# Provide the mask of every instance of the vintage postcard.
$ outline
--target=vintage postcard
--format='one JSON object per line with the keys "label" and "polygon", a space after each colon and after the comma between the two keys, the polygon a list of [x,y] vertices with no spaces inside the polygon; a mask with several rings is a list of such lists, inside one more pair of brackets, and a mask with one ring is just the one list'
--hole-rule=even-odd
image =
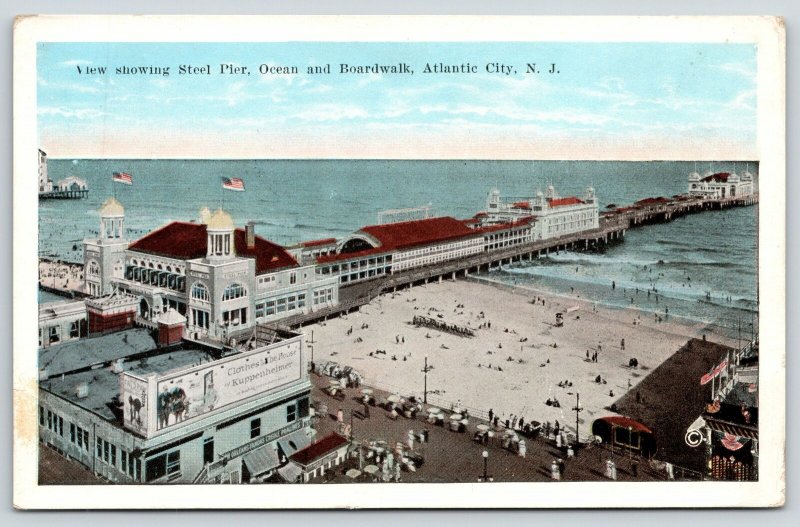
{"label": "vintage postcard", "polygon": [[286,17],[94,17],[34,16],[16,20],[14,66],[14,467],[15,505],[21,508],[300,508],[771,507],[783,505],[785,483],[784,168],[785,34],[780,18]]}

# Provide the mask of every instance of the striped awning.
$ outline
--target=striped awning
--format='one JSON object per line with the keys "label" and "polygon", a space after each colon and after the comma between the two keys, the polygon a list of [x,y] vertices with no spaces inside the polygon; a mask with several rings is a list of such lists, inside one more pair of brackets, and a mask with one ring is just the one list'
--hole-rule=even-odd
{"label": "striped awning", "polygon": [[716,420],[706,415],[705,417],[707,425],[714,431],[724,433],[730,434],[734,436],[743,437],[758,440],[758,430],[753,428],[723,421]]}
{"label": "striped awning", "polygon": [[278,454],[271,445],[264,445],[249,452],[242,457],[243,461],[252,475],[257,476],[265,473],[279,466]]}

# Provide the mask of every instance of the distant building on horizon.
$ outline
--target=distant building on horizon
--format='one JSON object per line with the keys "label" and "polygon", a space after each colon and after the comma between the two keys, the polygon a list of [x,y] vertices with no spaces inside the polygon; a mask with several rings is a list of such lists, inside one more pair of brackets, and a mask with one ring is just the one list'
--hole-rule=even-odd
{"label": "distant building on horizon", "polygon": [[38,193],[40,199],[76,199],[83,198],[88,196],[88,184],[85,180],[76,176],[69,176],[55,184],[49,177],[47,163],[47,154],[42,149],[38,149]]}
{"label": "distant building on horizon", "polygon": [[712,173],[709,169],[702,178],[699,173],[695,171],[689,174],[688,179],[688,194],[693,197],[722,199],[726,198],[743,197],[754,194],[754,177],[749,171],[745,171],[741,176],[735,172],[722,172]]}

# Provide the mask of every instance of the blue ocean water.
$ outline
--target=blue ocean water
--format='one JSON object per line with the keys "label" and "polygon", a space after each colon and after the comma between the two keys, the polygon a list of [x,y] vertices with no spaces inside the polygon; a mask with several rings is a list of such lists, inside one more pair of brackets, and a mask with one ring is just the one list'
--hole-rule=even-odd
{"label": "blue ocean water", "polygon": [[[465,218],[484,208],[488,189],[497,186],[505,196],[528,196],[552,183],[562,196],[581,195],[588,184],[594,186],[602,208],[611,203],[620,205],[651,196],[670,196],[686,191],[686,176],[693,170],[731,171],[734,163],[545,161],[263,160],[49,160],[49,176],[56,181],[71,174],[88,180],[89,199],[39,202],[40,255],[81,262],[81,240],[97,232],[99,204],[114,193],[125,207],[128,235],[132,240],[169,221],[197,219],[200,207],[224,207],[239,225],[254,219],[258,234],[281,244],[327,237],[340,237],[364,225],[376,223],[378,211],[431,204],[436,214]],[[494,278],[591,298],[608,305],[626,306],[632,294],[638,306],[658,312],[668,306],[672,316],[684,316],[730,328],[749,323],[757,306],[757,206],[705,213],[628,231],[625,241],[602,254],[562,253],[543,260],[493,273]],[[245,192],[221,191],[221,177],[243,177],[248,188]],[[133,175],[134,185],[112,184],[111,173],[122,170]],[[646,290],[658,289],[659,303],[647,298]],[[734,169],[743,173],[746,164],[738,161]],[[749,163],[749,170],[757,174],[757,164]]]}

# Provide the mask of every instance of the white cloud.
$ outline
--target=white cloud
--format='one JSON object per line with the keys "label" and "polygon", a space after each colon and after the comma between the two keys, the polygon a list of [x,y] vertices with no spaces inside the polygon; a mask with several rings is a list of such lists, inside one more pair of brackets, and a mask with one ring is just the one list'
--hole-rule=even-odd
{"label": "white cloud", "polygon": [[73,118],[82,120],[87,119],[93,119],[107,115],[107,113],[99,110],[89,108],[79,109],[75,109],[60,107],[56,107],[40,106],[37,111],[38,115],[57,116],[68,118]]}
{"label": "white cloud", "polygon": [[369,112],[365,109],[359,106],[353,105],[322,104],[310,106],[305,110],[294,115],[294,117],[304,121],[319,122],[334,121],[354,119],[365,119],[370,116]]}
{"label": "white cloud", "polygon": [[60,62],[59,65],[63,67],[67,67],[84,66],[84,65],[88,66],[93,64],[93,62],[88,60],[74,59],[76,60],[71,60]]}
{"label": "white cloud", "polygon": [[730,63],[724,63],[716,66],[716,68],[722,71],[745,77],[755,82],[757,73],[755,64],[751,63],[737,62],[732,62]]}

